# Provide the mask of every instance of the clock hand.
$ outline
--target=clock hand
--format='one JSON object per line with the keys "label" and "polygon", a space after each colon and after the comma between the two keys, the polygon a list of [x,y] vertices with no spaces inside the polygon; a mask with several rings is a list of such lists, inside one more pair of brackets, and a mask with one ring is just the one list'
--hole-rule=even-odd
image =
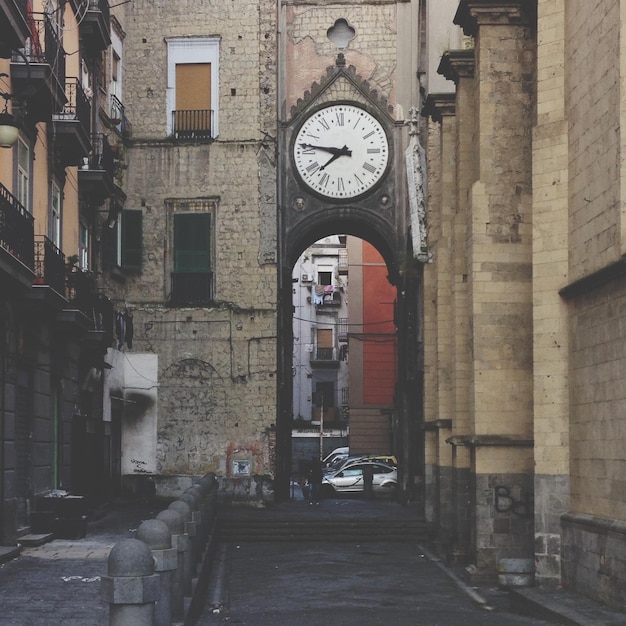
{"label": "clock hand", "polygon": [[331,158],[323,165],[319,168],[319,172],[323,170],[330,164],[334,161],[341,156],[351,156],[352,152],[344,145],[342,149],[333,150]]}
{"label": "clock hand", "polygon": [[305,143],[300,143],[300,147],[305,148],[316,149],[321,150],[337,156],[351,156],[352,153],[353,152],[346,147],[345,144],[343,148],[328,147],[314,145]]}

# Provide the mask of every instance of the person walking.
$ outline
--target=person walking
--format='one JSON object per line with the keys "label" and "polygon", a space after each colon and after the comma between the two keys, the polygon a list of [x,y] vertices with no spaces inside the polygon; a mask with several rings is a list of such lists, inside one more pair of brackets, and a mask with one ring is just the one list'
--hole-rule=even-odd
{"label": "person walking", "polygon": [[317,458],[312,458],[311,465],[309,472],[309,501],[310,505],[320,505],[321,490],[323,477],[323,472],[321,463]]}

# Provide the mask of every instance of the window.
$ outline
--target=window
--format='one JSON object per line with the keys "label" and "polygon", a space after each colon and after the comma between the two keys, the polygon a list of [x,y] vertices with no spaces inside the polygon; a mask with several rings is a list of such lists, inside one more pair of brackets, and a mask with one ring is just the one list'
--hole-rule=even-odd
{"label": "window", "polygon": [[175,38],[167,40],[168,52],[167,101],[167,134],[182,139],[207,139],[216,137],[218,133],[218,112],[215,105],[219,101],[218,86],[219,54],[219,39],[210,37],[202,38]]}
{"label": "window", "polygon": [[30,197],[31,160],[30,147],[19,137],[17,148],[17,173],[16,196],[18,200],[24,207],[28,211],[32,213]]}
{"label": "window", "polygon": [[121,217],[121,229],[120,246],[121,250],[120,259],[121,266],[125,269],[130,269],[139,270],[142,266],[142,221],[143,215],[141,210],[123,210]]}
{"label": "window", "polygon": [[172,274],[172,300],[174,304],[183,305],[192,305],[205,303],[211,300],[212,296],[211,247],[211,214],[204,212],[196,213],[180,213],[174,215],[174,244],[173,248],[174,256],[173,260],[174,270]]}
{"label": "window", "polygon": [[53,181],[51,182],[49,216],[48,231],[48,237],[57,248],[61,249],[61,227],[62,205],[62,195],[59,186]]}

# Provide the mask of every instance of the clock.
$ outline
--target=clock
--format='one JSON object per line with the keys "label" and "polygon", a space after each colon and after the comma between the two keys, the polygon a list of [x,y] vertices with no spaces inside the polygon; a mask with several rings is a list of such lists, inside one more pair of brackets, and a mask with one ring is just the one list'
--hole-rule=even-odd
{"label": "clock", "polygon": [[296,170],[303,183],[316,193],[329,199],[350,199],[363,195],[374,187],[385,174],[389,159],[389,146],[387,136],[381,124],[376,118],[360,107],[349,104],[332,104],[316,111],[306,119],[297,132],[292,150]]}

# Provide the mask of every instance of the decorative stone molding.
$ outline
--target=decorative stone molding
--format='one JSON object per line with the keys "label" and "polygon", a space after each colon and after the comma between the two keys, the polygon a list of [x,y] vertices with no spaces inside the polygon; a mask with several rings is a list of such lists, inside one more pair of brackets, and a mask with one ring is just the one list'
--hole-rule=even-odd
{"label": "decorative stone molding", "polygon": [[451,117],[456,115],[456,93],[441,93],[439,94],[429,94],[424,104],[421,115],[427,118],[429,117],[435,122],[440,123],[444,117]]}
{"label": "decorative stone molding", "polygon": [[528,25],[536,21],[537,7],[537,0],[461,0],[454,19],[453,23],[461,27],[465,35],[476,36],[479,26],[486,25]]}
{"label": "decorative stone molding", "polygon": [[453,81],[456,86],[461,78],[473,78],[475,71],[475,58],[474,49],[465,49],[461,50],[453,50],[445,52],[442,56],[438,68],[437,72],[448,80]]}

